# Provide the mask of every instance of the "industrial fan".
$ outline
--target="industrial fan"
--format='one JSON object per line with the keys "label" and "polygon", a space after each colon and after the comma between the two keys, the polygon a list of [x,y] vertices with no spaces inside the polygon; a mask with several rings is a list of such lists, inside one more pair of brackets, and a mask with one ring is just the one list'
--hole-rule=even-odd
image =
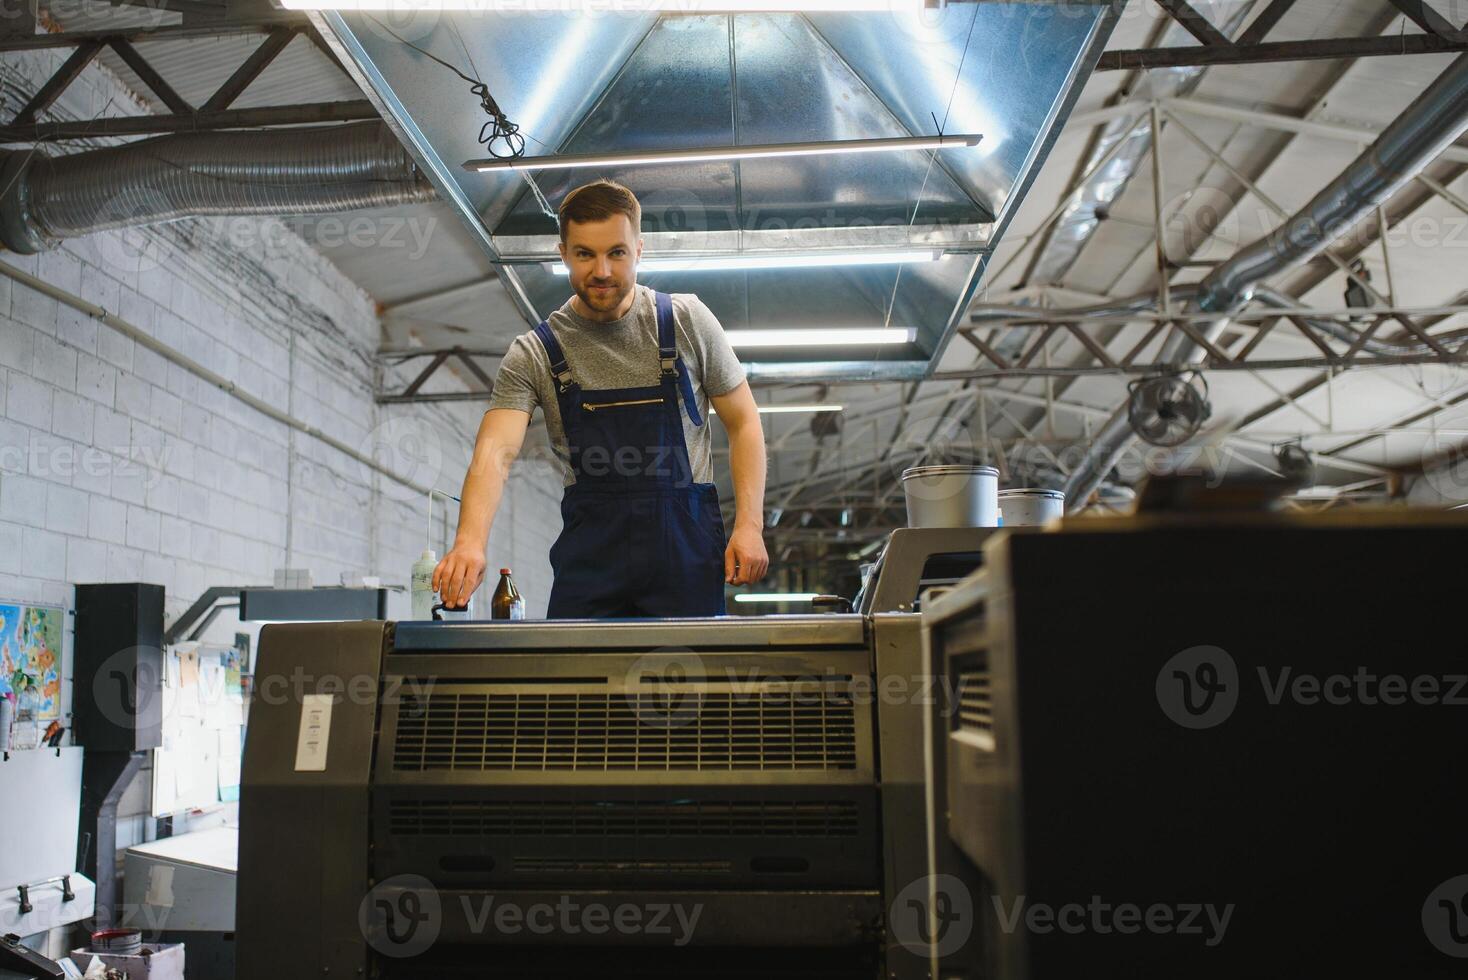
{"label": "industrial fan", "polygon": [[1299,439],[1276,444],[1273,448],[1274,455],[1283,477],[1301,486],[1308,486],[1314,482],[1315,466],[1313,458]]}
{"label": "industrial fan", "polygon": [[1183,443],[1196,434],[1212,412],[1207,397],[1207,383],[1197,371],[1186,376],[1171,374],[1145,378],[1129,384],[1128,419],[1132,429],[1144,441],[1160,447],[1173,447]]}

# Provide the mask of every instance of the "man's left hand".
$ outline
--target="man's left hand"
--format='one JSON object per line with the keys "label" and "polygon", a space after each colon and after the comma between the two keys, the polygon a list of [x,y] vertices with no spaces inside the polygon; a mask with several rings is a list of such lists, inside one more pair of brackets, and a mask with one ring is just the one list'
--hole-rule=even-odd
{"label": "man's left hand", "polygon": [[760,529],[752,527],[736,527],[730,538],[725,555],[725,568],[726,582],[735,585],[745,585],[755,583],[764,577],[768,570],[769,560]]}

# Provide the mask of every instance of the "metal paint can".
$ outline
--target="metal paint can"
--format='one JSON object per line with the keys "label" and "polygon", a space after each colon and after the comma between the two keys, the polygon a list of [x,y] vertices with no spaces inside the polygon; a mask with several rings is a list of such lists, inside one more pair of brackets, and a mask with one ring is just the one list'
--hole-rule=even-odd
{"label": "metal paint can", "polygon": [[998,493],[999,506],[1003,515],[1003,525],[1007,527],[1046,525],[1060,520],[1064,514],[1065,497],[1063,491],[1033,488],[1003,490]]}
{"label": "metal paint can", "polygon": [[954,464],[913,467],[904,471],[901,476],[910,527],[992,527],[998,525],[998,470],[992,467],[975,465]]}

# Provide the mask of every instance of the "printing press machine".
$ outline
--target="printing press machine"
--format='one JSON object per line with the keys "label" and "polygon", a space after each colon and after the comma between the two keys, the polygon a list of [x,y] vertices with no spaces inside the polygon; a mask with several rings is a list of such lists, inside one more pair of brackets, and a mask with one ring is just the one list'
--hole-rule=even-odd
{"label": "printing press machine", "polygon": [[242,980],[493,976],[929,977],[933,931],[925,900],[934,816],[926,794],[933,716],[945,702],[922,665],[921,616],[911,611],[926,586],[973,570],[992,528],[895,531],[855,614],[671,620],[280,624],[262,630],[242,780],[236,975]]}
{"label": "printing press machine", "polygon": [[[243,778],[237,973],[239,978],[524,976],[874,977],[974,980],[1165,977],[1459,976],[1468,943],[1468,804],[1455,754],[1466,730],[1468,659],[1448,628],[1459,605],[1468,520],[1436,512],[1267,513],[1230,505],[1216,512],[1148,512],[1127,519],[1069,520],[1056,529],[897,530],[851,614],[662,621],[269,626],[263,635]],[[486,900],[527,911],[565,904],[698,909],[694,929],[590,928],[583,917],[501,922],[486,911]],[[368,696],[338,698],[325,725],[324,769],[302,696],[270,694],[299,670],[305,695],[364,680]],[[967,566],[970,573],[943,594],[923,592]],[[1227,909],[1227,929],[1190,911]]]}

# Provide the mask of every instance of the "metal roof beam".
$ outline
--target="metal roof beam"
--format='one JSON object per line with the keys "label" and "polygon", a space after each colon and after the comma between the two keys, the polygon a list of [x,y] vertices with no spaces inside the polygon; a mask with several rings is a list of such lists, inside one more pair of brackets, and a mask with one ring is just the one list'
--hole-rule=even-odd
{"label": "metal roof beam", "polygon": [[1259,14],[1251,25],[1239,39],[1238,44],[1245,46],[1256,45],[1264,40],[1267,35],[1292,8],[1296,0],[1273,0],[1269,7]]}
{"label": "metal roof beam", "polygon": [[175,91],[129,41],[120,37],[109,39],[108,43],[124,62],[138,77],[140,81],[160,99],[171,112],[178,114],[192,114],[195,109]]}
{"label": "metal roof beam", "polygon": [[1205,46],[1232,47],[1232,42],[1208,20],[1196,10],[1185,0],[1156,0],[1159,6],[1172,18]]}
{"label": "metal roof beam", "polygon": [[49,33],[0,38],[0,53],[14,51],[64,47],[73,47],[120,38],[132,42],[177,41],[266,33],[273,27],[281,23],[295,23],[303,20],[302,15],[282,13],[280,17],[240,23],[169,25],[158,27],[117,28]]}
{"label": "metal roof beam", "polygon": [[1389,0],[1393,5],[1400,10],[1414,23],[1428,33],[1447,38],[1453,38],[1459,36],[1461,32],[1451,23],[1423,0]]}
{"label": "metal roof beam", "polygon": [[[1162,107],[1169,110],[1252,126],[1349,143],[1360,146],[1370,145],[1380,134],[1380,130],[1367,127],[1314,121],[1261,110],[1209,101],[1191,97],[1165,99],[1160,101]],[[1445,150],[1438,158],[1468,164],[1468,146],[1456,145]]]}
{"label": "metal roof beam", "polygon": [[1459,32],[1447,37],[1434,34],[1323,39],[1231,45],[1209,45],[1109,51],[1103,54],[1095,70],[1100,71],[1227,65],[1426,54],[1468,51],[1468,37]]}
{"label": "metal roof beam", "polygon": [[293,26],[273,27],[266,38],[204,104],[203,111],[223,111],[272,63],[302,28]]}
{"label": "metal roof beam", "polygon": [[217,130],[373,120],[380,118],[371,103],[365,100],[346,101],[226,110],[222,112],[119,117],[91,120],[37,123],[0,127],[0,145],[46,141],[181,132],[199,132]]}
{"label": "metal roof beam", "polygon": [[20,111],[12,122],[11,126],[26,126],[32,124],[38,115],[52,105],[102,49],[102,41],[90,41],[77,47]]}

